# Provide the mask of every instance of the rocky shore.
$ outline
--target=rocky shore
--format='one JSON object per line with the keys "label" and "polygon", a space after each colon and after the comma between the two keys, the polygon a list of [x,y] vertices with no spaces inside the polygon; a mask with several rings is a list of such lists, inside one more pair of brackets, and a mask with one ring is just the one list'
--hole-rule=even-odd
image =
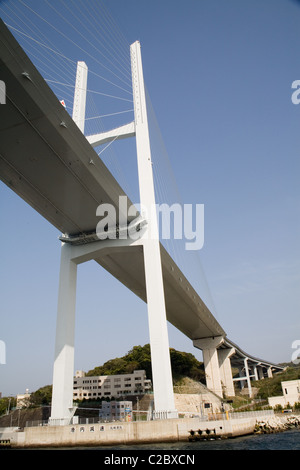
{"label": "rocky shore", "polygon": [[279,416],[277,415],[272,417],[262,420],[257,421],[254,431],[255,434],[265,434],[281,432],[287,430],[296,428],[300,428],[300,416],[292,415],[286,416],[288,415]]}

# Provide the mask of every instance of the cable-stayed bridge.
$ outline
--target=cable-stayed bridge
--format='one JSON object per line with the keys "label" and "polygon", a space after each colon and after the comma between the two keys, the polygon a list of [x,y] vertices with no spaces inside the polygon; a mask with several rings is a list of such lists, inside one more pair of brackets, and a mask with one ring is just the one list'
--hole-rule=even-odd
{"label": "cable-stayed bridge", "polygon": [[[154,221],[127,215],[132,203],[127,194],[96,152],[93,146],[107,145],[121,138],[136,137],[140,198],[144,206],[149,208],[155,201],[151,155],[148,133],[147,113],[139,42],[131,45],[132,73],[134,104],[134,119],[129,125],[121,125],[114,129],[86,137],[83,132],[83,120],[84,78],[80,77],[80,65],[77,70],[79,83],[75,91],[73,117],[69,115],[41,75],[4,24],[1,22],[1,78],[7,85],[5,106],[1,106],[0,172],[2,181],[27,202],[62,233],[62,248],[56,346],[56,359],[54,365],[52,419],[69,419],[72,407],[73,367],[74,359],[74,326],[77,265],[93,259],[148,304],[149,323],[156,415],[175,416],[166,324],[166,319],[193,341],[194,346],[202,350],[208,387],[221,396],[224,391],[228,397],[234,393],[231,364],[240,368],[240,382],[247,382],[251,391],[250,377],[260,378],[265,370],[282,370],[279,366],[248,355],[228,339],[225,331],[169,253],[157,237],[132,239],[121,235],[136,219],[141,232],[145,221],[145,234],[151,228],[156,229]],[[99,240],[95,229],[99,220],[96,208],[102,204],[110,204],[115,210],[119,237]],[[127,199],[126,207],[120,207],[120,195]]]}

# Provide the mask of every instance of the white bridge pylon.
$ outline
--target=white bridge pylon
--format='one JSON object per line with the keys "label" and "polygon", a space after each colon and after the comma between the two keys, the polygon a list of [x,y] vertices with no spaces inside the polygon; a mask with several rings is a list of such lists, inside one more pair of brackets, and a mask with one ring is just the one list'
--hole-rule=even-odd
{"label": "white bridge pylon", "polygon": [[[73,401],[74,342],[77,265],[95,258],[105,250],[116,250],[126,247],[141,245],[143,249],[151,355],[153,388],[154,394],[154,418],[174,418],[178,416],[174,401],[168,334],[160,248],[157,222],[157,218],[153,212],[155,205],[155,197],[145,92],[140,43],[137,41],[130,46],[132,80],[134,104],[134,121],[130,123],[110,131],[86,137],[90,144],[94,147],[113,140],[135,136],[136,141],[140,203],[149,216],[146,229],[138,240],[127,239],[103,240],[83,245],[74,245],[62,242],[57,318],[55,356],[53,371],[53,386],[50,424],[68,424],[74,412]],[[84,132],[85,106],[87,83],[87,66],[82,62],[78,62],[73,111],[73,119],[83,133]]]}

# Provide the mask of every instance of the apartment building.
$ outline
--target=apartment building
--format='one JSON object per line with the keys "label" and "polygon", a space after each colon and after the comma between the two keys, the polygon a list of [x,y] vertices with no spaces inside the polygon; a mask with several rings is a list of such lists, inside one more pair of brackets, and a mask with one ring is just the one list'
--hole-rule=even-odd
{"label": "apartment building", "polygon": [[73,389],[73,399],[76,400],[88,399],[107,398],[118,398],[122,396],[141,394],[151,390],[151,380],[146,378],[146,374],[144,370],[137,370],[130,374],[126,374],[102,376],[86,376],[83,371],[76,371],[76,374],[74,378]]}

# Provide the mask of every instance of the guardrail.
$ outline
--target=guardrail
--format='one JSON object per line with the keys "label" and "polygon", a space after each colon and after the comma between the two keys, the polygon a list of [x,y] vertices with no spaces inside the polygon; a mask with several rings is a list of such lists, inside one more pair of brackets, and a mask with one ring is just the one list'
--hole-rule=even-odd
{"label": "guardrail", "polygon": [[239,419],[250,417],[255,417],[259,418],[263,416],[266,416],[271,417],[275,415],[273,408],[272,410],[266,410],[238,412],[227,412],[228,414],[229,419]]}
{"label": "guardrail", "polygon": [[[202,416],[188,412],[179,412],[179,417],[183,418],[186,417],[195,418],[199,419],[204,422],[210,421],[225,420],[235,419],[254,418],[270,417],[274,416],[274,410],[261,410],[259,411],[239,412],[235,412],[229,411],[221,413],[211,413],[207,415]],[[129,422],[144,421],[149,420],[149,414],[147,417],[147,412],[138,412],[134,411],[132,419],[107,419],[105,420],[98,417],[76,417],[75,415],[75,420],[73,420],[73,424],[77,424],[84,425],[82,424],[112,423]],[[38,420],[34,421],[27,421],[25,427],[48,426],[49,424],[48,420]],[[58,425],[62,425],[66,424],[64,420],[57,420],[57,423],[52,422],[52,424]]]}

